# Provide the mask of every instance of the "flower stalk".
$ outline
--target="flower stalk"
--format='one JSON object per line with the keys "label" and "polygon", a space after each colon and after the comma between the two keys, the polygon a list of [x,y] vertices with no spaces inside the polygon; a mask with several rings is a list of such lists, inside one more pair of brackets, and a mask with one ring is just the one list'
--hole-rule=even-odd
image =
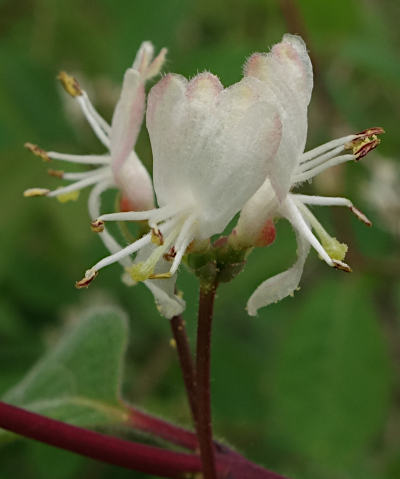
{"label": "flower stalk", "polygon": [[195,373],[192,354],[190,348],[185,326],[185,322],[180,314],[173,317],[170,321],[171,328],[177,351],[188,400],[194,424],[196,424],[197,409],[196,404],[196,386]]}
{"label": "flower stalk", "polygon": [[197,414],[196,426],[203,468],[203,474],[205,479],[217,479],[215,457],[215,451],[212,438],[211,396],[210,385],[211,345],[212,320],[214,303],[217,286],[217,281],[209,283],[201,283],[200,290],[197,343],[196,366]]}

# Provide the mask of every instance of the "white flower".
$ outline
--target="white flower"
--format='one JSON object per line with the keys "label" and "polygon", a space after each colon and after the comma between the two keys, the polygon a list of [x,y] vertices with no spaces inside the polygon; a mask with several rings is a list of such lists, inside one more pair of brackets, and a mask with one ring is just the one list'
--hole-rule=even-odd
{"label": "white flower", "polygon": [[[150,211],[118,213],[100,216],[96,222],[96,226],[105,221],[125,220],[129,221],[148,220],[152,231],[121,251],[103,259],[86,272],[84,279],[78,282],[78,286],[87,286],[99,270],[139,250],[140,260],[129,270],[133,279],[139,281],[154,279],[168,297],[166,278],[170,278],[175,274],[188,247],[195,240],[203,240],[222,232],[232,218],[261,185],[279,145],[281,134],[281,122],[276,108],[260,98],[262,83],[254,78],[247,78],[224,90],[218,78],[209,73],[201,73],[188,82],[184,77],[172,74],[167,75],[153,87],[148,97],[147,122],[153,153],[153,180],[159,207]],[[157,271],[163,258],[171,259],[168,270]],[[142,248],[147,248],[152,242],[157,244],[144,253]]]}
{"label": "white flower", "polygon": [[[280,105],[282,122],[282,140],[277,154],[263,185],[242,209],[240,217],[231,239],[234,245],[245,247],[257,244],[265,224],[275,217],[283,217],[289,220],[295,230],[298,243],[297,261],[289,270],[267,280],[258,287],[249,300],[247,308],[250,315],[255,315],[258,309],[271,303],[278,301],[291,294],[297,289],[307,255],[311,245],[328,265],[349,272],[350,268],[343,260],[348,247],[328,235],[306,205],[329,205],[348,206],[367,226],[372,224],[347,198],[334,198],[294,194],[290,191],[302,182],[310,180],[316,175],[330,167],[352,160],[358,160],[378,145],[379,139],[375,136],[384,131],[380,128],[375,128],[334,140],[304,153],[307,131],[307,109],[311,96],[313,84],[312,66],[304,43],[299,36],[285,35],[281,43],[275,45],[269,54],[254,53],[245,64],[245,78],[257,78],[263,82],[265,96]],[[320,240],[313,233],[312,228]]]}
{"label": "white flower", "polygon": [[[86,93],[74,78],[62,71],[59,77],[65,89],[78,103],[97,137],[107,149],[109,153],[102,155],[73,155],[44,150],[30,143],[24,145],[32,152],[46,161],[53,159],[79,164],[90,165],[94,168],[84,172],[68,173],[58,170],[49,170],[50,174],[72,182],[71,184],[52,191],[42,188],[32,188],[25,191],[24,196],[38,196],[57,197],[61,202],[76,199],[80,190],[88,186],[94,186],[91,191],[88,203],[89,212],[92,220],[100,215],[100,198],[102,193],[109,188],[121,189],[122,201],[132,209],[149,209],[154,207],[153,189],[151,179],[147,171],[133,150],[144,117],[145,101],[145,84],[148,79],[159,73],[165,58],[166,50],[162,49],[157,57],[153,60],[154,47],[150,42],[143,42],[132,66],[125,73],[120,97],[113,114],[111,126],[102,118],[91,103]],[[101,238],[111,253],[122,249],[107,231],[102,231]]]}

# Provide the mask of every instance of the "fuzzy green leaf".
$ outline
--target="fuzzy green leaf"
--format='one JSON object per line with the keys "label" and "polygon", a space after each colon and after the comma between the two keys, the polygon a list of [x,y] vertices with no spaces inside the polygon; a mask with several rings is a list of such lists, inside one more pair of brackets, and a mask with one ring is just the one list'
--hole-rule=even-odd
{"label": "fuzzy green leaf", "polygon": [[128,332],[126,317],[115,309],[107,308],[100,311],[92,311],[73,325],[56,346],[37,363],[18,384],[4,395],[3,400],[8,403],[60,420],[80,426],[102,426],[123,421],[126,413],[119,399],[120,385],[122,373],[122,360],[126,347]]}

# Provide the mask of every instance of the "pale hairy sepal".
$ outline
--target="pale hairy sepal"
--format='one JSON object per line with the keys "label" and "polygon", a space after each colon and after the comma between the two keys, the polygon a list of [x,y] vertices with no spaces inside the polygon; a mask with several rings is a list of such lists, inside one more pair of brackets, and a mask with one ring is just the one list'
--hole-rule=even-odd
{"label": "pale hairy sepal", "polygon": [[310,245],[302,235],[296,232],[297,244],[297,260],[292,267],[285,271],[268,279],[259,285],[250,298],[247,304],[247,311],[250,316],[255,316],[260,308],[264,307],[277,302],[288,296],[292,296],[298,288],[303,271],[305,262],[310,250]]}

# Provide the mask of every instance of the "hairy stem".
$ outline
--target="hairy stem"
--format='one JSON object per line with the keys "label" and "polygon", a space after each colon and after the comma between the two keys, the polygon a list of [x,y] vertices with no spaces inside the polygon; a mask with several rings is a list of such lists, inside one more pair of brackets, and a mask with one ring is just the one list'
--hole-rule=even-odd
{"label": "hairy stem", "polygon": [[[187,478],[189,473],[198,473],[202,471],[202,463],[197,455],[174,452],[134,442],[119,439],[71,425],[4,403],[0,401],[0,427],[30,439],[34,439],[43,443],[79,454],[106,463],[162,477],[177,479]],[[288,479],[252,463],[239,454],[221,445],[216,444],[217,453],[217,470],[219,479],[230,477],[234,479]],[[194,436],[193,434],[186,430],[186,434]],[[173,425],[168,425],[173,429]]]}
{"label": "hairy stem", "polygon": [[0,427],[32,439],[97,460],[122,467],[139,471],[157,476],[173,478],[182,478],[187,472],[201,472],[201,463],[197,455],[169,451],[159,448],[119,439],[71,425],[0,402]]}
{"label": "hairy stem", "polygon": [[200,293],[198,317],[197,349],[196,362],[196,381],[197,403],[197,419],[196,426],[203,468],[203,474],[205,479],[216,479],[215,452],[212,437],[213,435],[212,430],[210,380],[211,335],[212,327],[213,308],[217,284],[215,283],[200,286]]}
{"label": "hairy stem", "polygon": [[189,343],[183,318],[179,315],[172,318],[170,322],[173,335],[175,341],[182,373],[192,417],[195,424],[196,424],[196,392],[195,390],[196,386],[193,359]]}
{"label": "hairy stem", "polygon": [[129,405],[125,405],[129,410],[129,425],[138,430],[149,434],[149,435],[163,439],[171,443],[182,447],[192,451],[195,451],[198,445],[197,436],[193,432],[141,411]]}

